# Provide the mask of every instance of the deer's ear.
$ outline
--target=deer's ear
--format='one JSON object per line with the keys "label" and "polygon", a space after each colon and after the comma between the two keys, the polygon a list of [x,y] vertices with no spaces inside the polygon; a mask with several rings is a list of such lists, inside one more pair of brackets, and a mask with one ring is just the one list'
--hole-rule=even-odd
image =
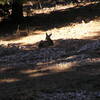
{"label": "deer's ear", "polygon": [[50,37],[52,34],[49,35],[49,36]]}
{"label": "deer's ear", "polygon": [[47,36],[48,36],[47,32],[46,35]]}

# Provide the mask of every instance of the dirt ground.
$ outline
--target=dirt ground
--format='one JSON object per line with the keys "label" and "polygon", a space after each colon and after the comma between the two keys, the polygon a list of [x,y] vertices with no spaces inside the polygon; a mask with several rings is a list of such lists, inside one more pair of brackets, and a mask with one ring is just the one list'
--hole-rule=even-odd
{"label": "dirt ground", "polygon": [[[78,51],[81,47],[88,43],[92,43],[99,39],[100,39],[100,16],[98,13],[100,9],[99,3],[98,3],[94,5],[89,5],[81,8],[81,7],[66,9],[63,11],[51,12],[54,14],[48,14],[43,16],[41,15],[37,15],[35,16],[37,20],[33,21],[35,24],[30,23],[32,28],[28,36],[17,37],[14,35],[10,35],[4,38],[4,36],[1,36],[0,41],[0,96],[0,100],[31,100],[29,99],[36,100],[43,100],[38,98],[38,97],[41,92],[44,93],[53,93],[58,91],[62,91],[64,92],[80,90],[92,91],[100,91],[100,52],[95,51],[94,54],[87,54],[85,53],[77,55],[73,54],[72,52]],[[53,46],[46,48],[41,48],[43,49],[38,48],[38,44],[40,41],[45,39],[45,35],[46,31],[48,34],[52,33],[52,37],[51,37],[54,42],[54,46]],[[5,33],[7,32],[2,30],[4,29],[0,29],[1,33]],[[49,21],[43,19],[47,18],[48,16],[50,19]],[[31,22],[32,18],[28,18],[29,22]],[[58,20],[63,18],[62,22]],[[100,51],[100,47],[99,49],[98,51]],[[71,16],[75,15],[74,17]],[[68,17],[71,17],[71,21],[70,18]],[[1,22],[0,27],[2,24]],[[94,11],[97,10],[97,12]],[[81,14],[78,13],[80,12]],[[69,15],[66,14],[71,14]]]}

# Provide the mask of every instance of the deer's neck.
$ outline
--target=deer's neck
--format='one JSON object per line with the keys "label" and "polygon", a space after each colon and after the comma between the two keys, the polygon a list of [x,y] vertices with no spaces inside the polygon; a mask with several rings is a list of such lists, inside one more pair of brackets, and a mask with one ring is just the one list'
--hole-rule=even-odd
{"label": "deer's neck", "polygon": [[50,45],[53,45],[53,41],[50,39],[47,40]]}

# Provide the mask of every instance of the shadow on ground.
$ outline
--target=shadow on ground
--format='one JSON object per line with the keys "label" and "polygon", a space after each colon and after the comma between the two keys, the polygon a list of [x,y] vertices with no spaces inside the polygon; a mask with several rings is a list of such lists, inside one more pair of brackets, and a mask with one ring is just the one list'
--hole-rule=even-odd
{"label": "shadow on ground", "polygon": [[[67,40],[58,40],[59,43],[53,47],[41,49],[35,48],[36,49],[27,50],[13,46],[17,44],[15,44],[11,47],[8,48],[0,46],[0,50],[1,48],[0,53],[0,100],[6,99],[6,98],[15,100],[21,100],[21,98],[24,98],[24,100],[29,100],[29,98],[34,99],[35,99],[37,93],[42,92],[40,91],[48,93],[60,90],[65,91],[73,91],[82,89],[95,91],[100,90],[100,78],[99,70],[100,72],[99,64],[100,66],[100,61],[95,62],[79,65],[81,63],[74,63],[66,69],[66,68],[62,71],[57,70],[59,69],[60,66],[63,70],[64,65],[63,67],[64,63],[67,67],[71,61],[70,62],[66,62],[67,55],[60,56],[56,59],[55,60],[56,55],[49,60],[49,59],[44,61],[43,58],[44,57],[39,56],[40,52],[46,53],[47,50],[54,50],[54,48],[58,48],[57,50],[61,49],[61,48],[65,50],[66,52],[67,53],[79,49],[79,48],[87,43],[93,42],[95,40],[84,40],[86,39],[79,40],[77,39],[73,40],[69,39]],[[46,56],[49,57],[53,54],[50,53],[47,53]],[[51,51],[53,52],[58,55],[60,54],[60,52],[57,54],[57,51]],[[62,63],[63,64],[59,66],[59,60],[60,58],[60,63]],[[66,44],[64,45],[66,46],[61,46],[62,43]],[[99,58],[100,60],[100,55],[97,59]],[[28,49],[30,46],[29,47],[26,46]],[[77,45],[77,49],[76,47]],[[64,62],[63,61],[64,58]]]}

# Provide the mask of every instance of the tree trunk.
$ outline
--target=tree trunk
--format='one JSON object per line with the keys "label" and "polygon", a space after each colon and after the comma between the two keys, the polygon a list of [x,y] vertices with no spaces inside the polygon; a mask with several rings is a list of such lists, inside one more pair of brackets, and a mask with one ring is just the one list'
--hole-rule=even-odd
{"label": "tree trunk", "polygon": [[18,0],[13,0],[12,7],[12,19],[17,22],[20,23],[23,17],[23,6],[21,2],[18,2]]}

